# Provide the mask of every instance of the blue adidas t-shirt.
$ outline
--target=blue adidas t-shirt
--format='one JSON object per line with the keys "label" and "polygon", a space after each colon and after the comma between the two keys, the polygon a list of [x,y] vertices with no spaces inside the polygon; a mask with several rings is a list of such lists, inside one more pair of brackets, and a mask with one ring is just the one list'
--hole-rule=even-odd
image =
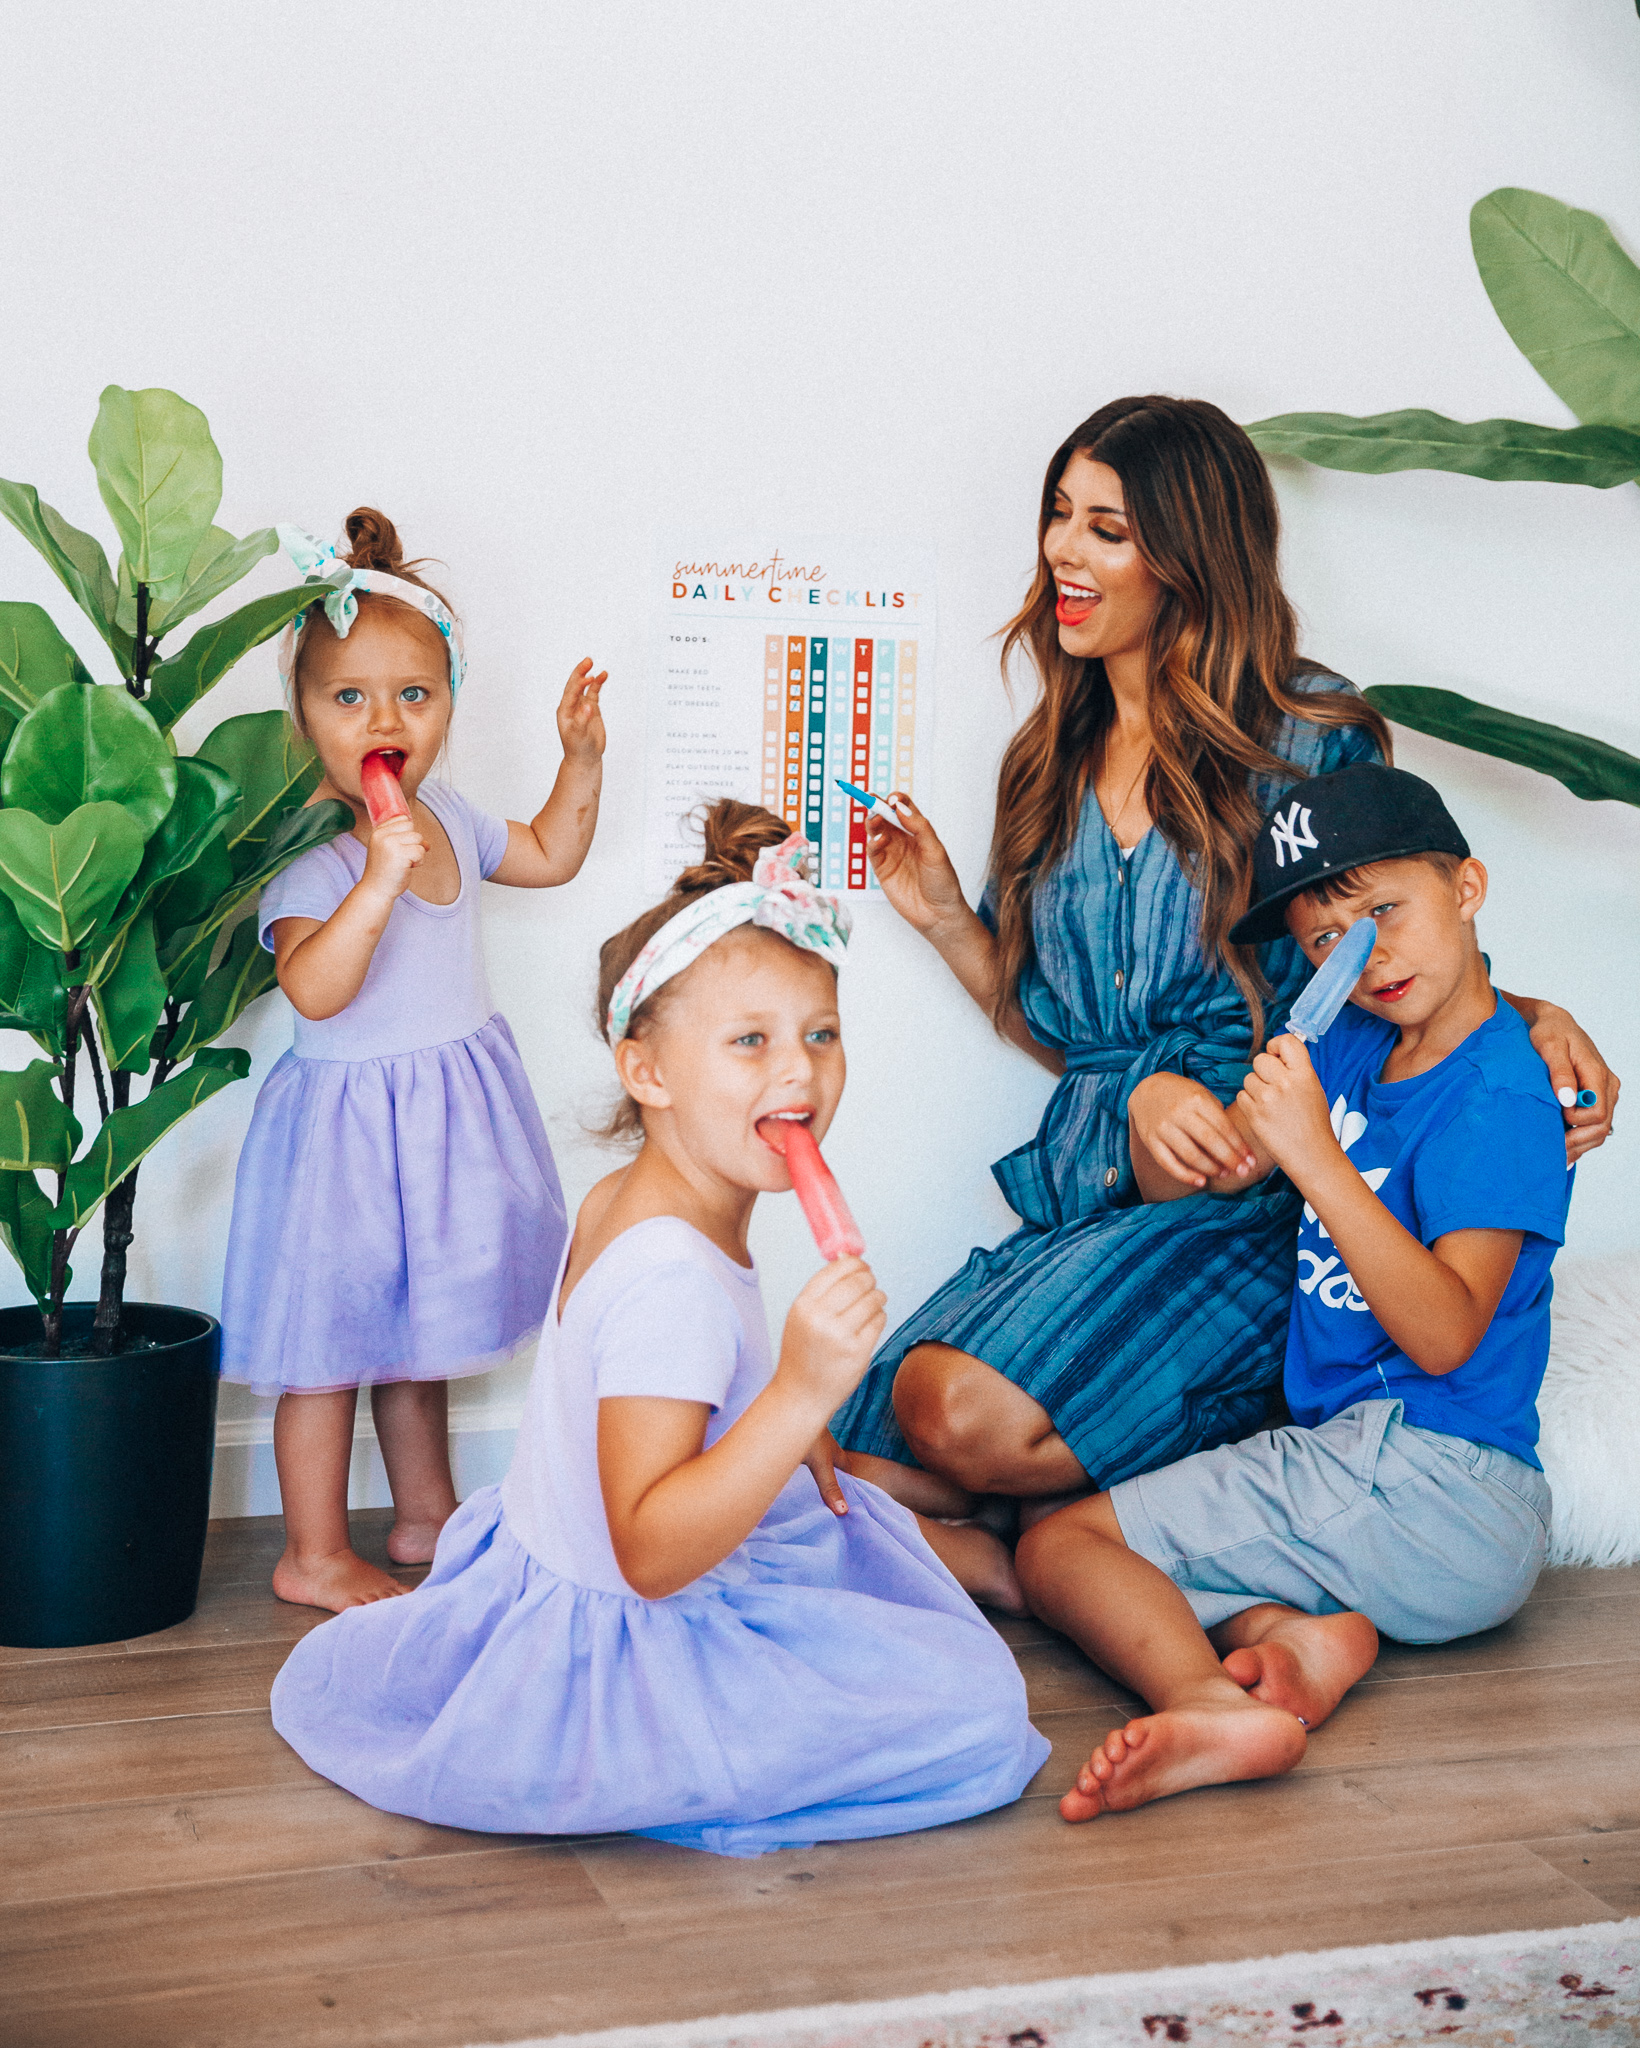
{"label": "blue adidas t-shirt", "polygon": [[1394,1216],[1427,1247],[1449,1232],[1477,1228],[1522,1230],[1523,1245],[1497,1311],[1473,1356],[1448,1376],[1427,1375],[1397,1348],[1362,1299],[1323,1225],[1306,1203],[1298,1236],[1298,1271],[1286,1358],[1285,1392],[1294,1420],[1312,1427],[1361,1400],[1401,1399],[1408,1424],[1502,1449],[1536,1467],[1537,1397],[1548,1355],[1552,1257],[1562,1241],[1570,1187],[1562,1120],[1545,1067],[1516,1012],[1500,999],[1493,1016],[1434,1068],[1411,1079],[1387,1084],[1377,1079],[1399,1036],[1396,1026],[1349,1006],[1310,1053],[1331,1107],[1331,1124],[1350,1161]]}

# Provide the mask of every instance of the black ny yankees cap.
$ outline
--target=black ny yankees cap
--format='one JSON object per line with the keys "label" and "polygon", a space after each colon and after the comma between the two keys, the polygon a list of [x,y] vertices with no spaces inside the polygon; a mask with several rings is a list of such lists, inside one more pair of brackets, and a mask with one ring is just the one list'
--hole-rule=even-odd
{"label": "black ny yankees cap", "polygon": [[1296,895],[1326,877],[1375,862],[1435,851],[1467,859],[1471,850],[1436,789],[1422,779],[1404,771],[1372,763],[1363,763],[1291,784],[1266,816],[1255,846],[1253,904],[1228,933],[1232,944],[1260,943],[1286,936],[1285,906]]}

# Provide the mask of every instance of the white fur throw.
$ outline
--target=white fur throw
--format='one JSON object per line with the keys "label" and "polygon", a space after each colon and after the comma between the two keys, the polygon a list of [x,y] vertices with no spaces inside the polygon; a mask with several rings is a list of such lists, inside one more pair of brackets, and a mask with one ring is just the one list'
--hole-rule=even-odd
{"label": "white fur throw", "polygon": [[1541,1428],[1539,1453],[1554,1496],[1549,1563],[1612,1566],[1640,1562],[1640,1252],[1601,1259],[1560,1259],[1555,1266],[1550,1359],[1539,1401]]}

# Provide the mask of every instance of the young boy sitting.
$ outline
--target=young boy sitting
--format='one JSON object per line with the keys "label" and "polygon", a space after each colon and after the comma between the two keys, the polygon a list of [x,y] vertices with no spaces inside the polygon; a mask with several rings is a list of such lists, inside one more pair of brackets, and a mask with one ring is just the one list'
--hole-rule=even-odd
{"label": "young boy sitting", "polygon": [[1235,1106],[1264,1173],[1278,1165],[1305,1198],[1284,1387],[1295,1425],[1193,1456],[1067,1506],[1025,1532],[1016,1561],[1030,1605],[1152,1706],[1098,1746],[1060,1810],[1077,1821],[1201,1785],[1283,1773],[1377,1654],[1378,1630],[1407,1643],[1440,1642],[1503,1623],[1527,1597],[1545,1557],[1550,1494],[1536,1455],[1536,1397],[1548,1355],[1551,1258],[1562,1239],[1570,1185],[1561,1112],[1523,1023],[1494,993],[1474,930],[1488,881],[1433,787],[1402,771],[1362,764],[1293,786],[1266,821],[1255,855],[1255,904],[1230,933],[1238,945],[1291,934],[1318,966],[1357,918],[1375,918],[1378,939],[1347,1006],[1315,1046],[1280,1035],[1256,1059]]}

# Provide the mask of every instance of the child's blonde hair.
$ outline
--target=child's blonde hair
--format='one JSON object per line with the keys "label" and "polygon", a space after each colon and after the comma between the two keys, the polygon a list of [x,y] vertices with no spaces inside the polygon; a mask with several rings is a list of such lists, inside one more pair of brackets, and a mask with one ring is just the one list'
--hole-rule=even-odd
{"label": "child's blonde hair", "polygon": [[[349,514],[343,526],[349,547],[339,558],[355,570],[373,570],[389,574],[430,593],[455,617],[453,608],[443,593],[417,573],[432,557],[407,560],[395,524],[379,509],[360,506]],[[319,626],[335,636],[321,603],[314,603],[299,620],[294,669],[291,673],[289,715],[296,731],[307,738],[302,708],[301,685],[303,659]],[[438,629],[420,611],[383,592],[359,592],[357,600],[360,607],[393,607],[395,619],[438,648],[441,663],[449,660],[446,644]]]}
{"label": "child's blonde hair", "polygon": [[[702,859],[681,871],[667,896],[609,939],[600,948],[595,1027],[602,1038],[614,991],[650,938],[691,902],[713,891],[751,879],[759,854],[782,843],[792,831],[787,823],[763,807],[723,797],[707,807],[701,820],[703,835]],[[640,1106],[625,1093],[594,1135],[614,1142],[635,1143],[643,1137]],[[665,984],[637,1006],[630,1019],[627,1036],[639,1037],[651,1027],[676,983]]]}

